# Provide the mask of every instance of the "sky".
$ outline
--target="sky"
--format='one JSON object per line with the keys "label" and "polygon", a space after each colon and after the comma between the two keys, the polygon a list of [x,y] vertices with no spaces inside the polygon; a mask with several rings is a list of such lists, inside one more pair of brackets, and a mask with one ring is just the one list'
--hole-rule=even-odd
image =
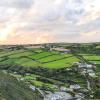
{"label": "sky", "polygon": [[61,42],[100,42],[100,0],[0,0],[0,44],[31,44],[42,43]]}

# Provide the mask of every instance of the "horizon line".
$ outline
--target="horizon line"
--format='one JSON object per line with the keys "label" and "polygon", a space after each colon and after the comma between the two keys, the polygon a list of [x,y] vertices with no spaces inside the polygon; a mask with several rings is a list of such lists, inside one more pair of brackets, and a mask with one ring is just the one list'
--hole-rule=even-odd
{"label": "horizon line", "polygon": [[95,41],[93,42],[51,42],[45,43],[47,42],[43,43],[24,43],[12,44],[0,44],[0,46],[7,45],[36,45],[49,44],[56,44],[63,43],[68,44],[66,43],[71,44],[82,44],[87,43],[85,44],[94,43],[100,43],[100,41],[96,41],[98,42]]}

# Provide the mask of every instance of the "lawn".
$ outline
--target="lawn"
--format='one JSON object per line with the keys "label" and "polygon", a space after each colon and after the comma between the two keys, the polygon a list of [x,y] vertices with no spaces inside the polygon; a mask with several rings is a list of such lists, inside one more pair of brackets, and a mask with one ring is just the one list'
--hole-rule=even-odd
{"label": "lawn", "polygon": [[0,62],[1,65],[10,65],[14,64],[14,59],[10,59]]}
{"label": "lawn", "polygon": [[17,60],[16,59],[15,63],[22,66],[29,67],[35,67],[41,65],[39,63],[30,59],[26,58],[21,58]]}
{"label": "lawn", "polygon": [[24,52],[20,52],[16,54],[8,56],[11,58],[17,58],[22,56],[26,56],[33,55],[33,53],[31,52],[26,51]]}
{"label": "lawn", "polygon": [[0,57],[13,55],[18,54],[26,51],[24,50],[15,50],[13,51],[6,51],[0,52]]}
{"label": "lawn", "polygon": [[14,65],[12,64],[17,65],[28,67],[32,67],[37,66],[40,64],[38,63],[37,62],[27,58],[18,58],[20,59],[16,58],[8,58],[10,59],[0,62],[0,64],[5,65],[5,64],[10,65]]}
{"label": "lawn", "polygon": [[89,61],[94,62],[97,64],[100,64],[100,55],[83,55],[84,58]]}
{"label": "lawn", "polygon": [[47,62],[56,60],[61,59],[65,58],[63,57],[69,57],[73,55],[69,54],[65,55],[58,54],[57,55],[53,55],[43,58],[38,61],[43,62]]}
{"label": "lawn", "polygon": [[50,68],[59,69],[60,68],[69,67],[75,62],[79,61],[79,59],[73,56],[74,57],[71,57],[59,60],[56,61],[43,64],[43,67]]}
{"label": "lawn", "polygon": [[88,60],[100,60],[100,56],[96,55],[91,56],[93,55],[84,55],[83,57]]}
{"label": "lawn", "polygon": [[[61,54],[57,52],[53,51],[51,52],[43,50],[37,49],[37,52],[39,53],[35,53],[27,50],[19,50],[11,51],[7,52],[9,51],[5,51],[2,53],[0,52],[1,53],[0,56],[2,56],[0,59],[1,63],[0,61],[1,66],[2,64],[4,65],[6,64],[11,65],[15,64],[13,65],[18,65],[28,67],[35,67],[39,66],[47,68],[52,68],[57,69],[65,67],[68,67],[72,65],[74,61],[75,62],[80,60],[71,54]],[[2,61],[2,60],[4,56],[8,56],[7,57],[5,61]],[[34,51],[36,52],[36,50]]]}
{"label": "lawn", "polygon": [[40,59],[47,56],[55,54],[58,54],[55,52],[47,52],[46,51],[36,54],[32,55],[31,58],[36,59]]}
{"label": "lawn", "polygon": [[99,63],[96,67],[96,75],[100,77],[100,65]]}
{"label": "lawn", "polygon": [[100,48],[100,45],[99,45],[97,46],[96,47],[96,48]]}
{"label": "lawn", "polygon": [[[47,89],[51,90],[52,86],[52,84],[41,82],[43,81],[31,80],[30,83],[35,86],[38,87],[43,87]],[[53,87],[53,89],[54,89],[54,88]]]}

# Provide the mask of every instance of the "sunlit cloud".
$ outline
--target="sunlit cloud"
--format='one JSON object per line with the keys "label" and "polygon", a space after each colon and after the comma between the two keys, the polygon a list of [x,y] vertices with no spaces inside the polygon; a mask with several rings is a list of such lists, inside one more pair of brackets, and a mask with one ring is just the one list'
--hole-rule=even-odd
{"label": "sunlit cloud", "polygon": [[99,7],[100,1],[98,0],[1,0],[0,3],[0,44],[13,44],[33,43],[62,42],[89,42],[100,41],[100,5]]}
{"label": "sunlit cloud", "polygon": [[13,34],[12,30],[13,32],[13,26],[8,26],[10,27],[7,27],[1,30],[0,33],[0,40],[3,41],[7,40],[7,37],[11,34]]}

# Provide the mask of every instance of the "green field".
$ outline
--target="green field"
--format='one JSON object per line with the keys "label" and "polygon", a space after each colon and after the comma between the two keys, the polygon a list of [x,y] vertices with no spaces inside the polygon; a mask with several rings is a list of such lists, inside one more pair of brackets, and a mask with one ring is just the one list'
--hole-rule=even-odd
{"label": "green field", "polygon": [[70,67],[73,63],[74,62],[79,61],[79,59],[73,55],[71,54],[60,54],[59,52],[53,51],[51,52],[40,49],[34,49],[36,50],[31,51],[33,50],[22,50],[8,51],[4,51],[0,52],[0,65],[18,65],[28,67],[36,67],[38,66],[48,68],[53,68],[58,69],[56,68]]}
{"label": "green field", "polygon": [[53,68],[61,68],[70,66],[74,63],[72,62],[76,62],[80,60],[78,59],[77,58],[73,56],[74,57],[71,57],[59,60],[52,62],[51,62],[44,64],[44,67]]}
{"label": "green field", "polygon": [[6,56],[13,55],[25,52],[25,50],[16,50],[12,51],[4,51],[0,52],[0,57]]}
{"label": "green field", "polygon": [[95,55],[85,54],[87,55],[83,54],[82,56],[87,60],[93,62],[97,63],[95,64],[100,64],[100,55]]}
{"label": "green field", "polygon": [[[6,65],[4,64],[11,65],[18,65],[28,67],[36,67],[38,66],[48,68],[53,68],[57,69],[58,68],[70,67],[73,63],[74,62],[80,61],[77,57],[72,54],[61,54],[58,52],[54,51],[50,52],[45,50],[39,49],[30,50],[26,50],[22,49],[23,50],[6,51],[4,51],[0,52],[0,65]],[[89,61],[94,62],[97,64],[100,64],[100,56],[96,55],[86,54],[81,54],[85,59]]]}
{"label": "green field", "polygon": [[[100,43],[99,45],[83,44],[58,44],[54,44],[50,46],[50,44],[46,44],[41,48],[31,48],[26,45],[12,47],[14,46],[8,47],[10,46],[4,47],[1,46],[0,53],[0,71],[1,69],[0,76],[0,90],[1,88],[0,95],[0,100],[16,100],[13,98],[22,98],[19,100],[21,100],[32,98],[32,99],[29,100],[43,100],[38,96],[38,92],[37,89],[35,94],[35,90],[31,95],[30,89],[27,89],[27,87],[34,86],[39,89],[46,93],[49,93],[46,91],[49,91],[53,93],[55,92],[59,92],[60,91],[60,87],[64,87],[69,88],[71,84],[75,84],[80,85],[81,89],[76,91],[71,91],[67,93],[69,93],[73,96],[78,93],[82,93],[87,98],[83,98],[85,99],[90,98],[90,95],[94,95],[93,99],[96,100],[99,98],[100,90],[99,88],[100,86],[99,78],[100,74]],[[87,71],[86,75],[82,75],[77,69],[78,67],[75,63],[75,62],[79,62],[85,64],[92,64],[92,62],[96,63],[94,68],[93,69],[85,70]],[[52,48],[61,48],[59,47],[64,48],[70,50],[68,53],[63,51],[51,49]],[[92,72],[96,74],[96,77],[92,77],[90,76],[88,71]],[[88,88],[88,83],[90,83],[91,92]],[[84,71],[84,68],[80,68],[78,69]],[[24,96],[26,97],[23,99],[23,95]],[[93,94],[90,93],[94,92],[93,93]]]}

